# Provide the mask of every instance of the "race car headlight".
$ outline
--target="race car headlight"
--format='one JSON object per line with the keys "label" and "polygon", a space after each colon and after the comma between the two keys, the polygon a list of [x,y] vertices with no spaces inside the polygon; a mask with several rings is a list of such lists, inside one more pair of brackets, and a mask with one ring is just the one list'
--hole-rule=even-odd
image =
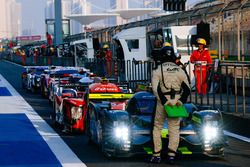
{"label": "race car headlight", "polygon": [[71,110],[71,115],[73,119],[80,119],[82,116],[82,108],[80,107],[72,107]]}
{"label": "race car headlight", "polygon": [[36,85],[39,86],[40,86],[40,78],[36,78]]}
{"label": "race car headlight", "polygon": [[218,128],[210,125],[205,125],[203,129],[203,133],[205,141],[206,143],[206,141],[210,141],[216,139],[218,135]]}
{"label": "race car headlight", "polygon": [[128,127],[124,126],[118,127],[120,126],[116,127],[115,128],[114,130],[115,136],[118,140],[119,139],[126,141],[129,139],[129,132]]}

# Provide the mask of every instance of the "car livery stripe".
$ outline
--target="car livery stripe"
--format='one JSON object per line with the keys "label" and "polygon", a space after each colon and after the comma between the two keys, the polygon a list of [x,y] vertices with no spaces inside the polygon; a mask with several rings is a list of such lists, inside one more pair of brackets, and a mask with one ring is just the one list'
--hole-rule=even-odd
{"label": "car livery stripe", "polygon": [[201,119],[195,116],[192,116],[192,121],[197,122],[195,123],[201,124]]}
{"label": "car livery stripe", "polygon": [[119,93],[115,94],[109,93],[102,93],[104,94],[99,93],[101,94],[97,93],[99,94],[94,93],[90,93],[89,95],[89,99],[128,99],[132,98],[133,94],[129,94]]}
{"label": "car livery stripe", "polygon": [[147,147],[143,147],[144,150],[147,154],[151,155],[149,154],[153,154],[153,150],[151,148]]}
{"label": "car livery stripe", "polygon": [[179,147],[178,150],[181,154],[186,155],[190,155],[193,153],[186,147]]}

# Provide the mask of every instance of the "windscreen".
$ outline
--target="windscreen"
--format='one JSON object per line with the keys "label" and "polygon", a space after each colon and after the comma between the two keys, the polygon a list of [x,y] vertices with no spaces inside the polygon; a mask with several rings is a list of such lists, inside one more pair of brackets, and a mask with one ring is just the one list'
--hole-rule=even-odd
{"label": "windscreen", "polygon": [[78,73],[78,70],[59,70],[61,71],[57,71],[55,72],[50,74],[50,77],[55,77],[56,78],[65,76],[63,75],[65,74],[74,74]]}
{"label": "windscreen", "polygon": [[36,69],[35,73],[38,75],[41,75],[44,71],[44,69]]}
{"label": "windscreen", "polygon": [[189,54],[188,51],[188,41],[187,37],[183,38],[176,36],[176,42],[177,48],[177,52],[182,55],[186,55]]}
{"label": "windscreen", "polygon": [[164,42],[167,42],[171,44],[172,46],[173,44],[172,34],[170,29],[165,29],[163,30]]}

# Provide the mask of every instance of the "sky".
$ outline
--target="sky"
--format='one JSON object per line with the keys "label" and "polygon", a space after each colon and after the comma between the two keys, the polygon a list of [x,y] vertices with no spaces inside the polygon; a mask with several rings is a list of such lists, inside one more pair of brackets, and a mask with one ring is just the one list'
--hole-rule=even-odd
{"label": "sky", "polygon": [[[22,31],[23,33],[26,29],[27,30],[31,31],[31,34],[34,35],[45,35],[45,12],[46,0],[17,0],[17,2],[21,2],[22,6]],[[109,0],[88,0],[88,1],[101,8],[105,8],[109,7],[106,5],[109,4]],[[187,1],[188,4],[192,4],[201,0],[187,0]],[[98,10],[97,8],[93,10],[95,11]],[[138,1],[140,0],[136,0]]]}
{"label": "sky", "polygon": [[31,29],[33,35],[44,35],[45,33],[45,16],[44,12],[46,3],[46,0],[17,0],[17,2],[21,2],[22,6],[22,31],[24,31],[26,29]]}

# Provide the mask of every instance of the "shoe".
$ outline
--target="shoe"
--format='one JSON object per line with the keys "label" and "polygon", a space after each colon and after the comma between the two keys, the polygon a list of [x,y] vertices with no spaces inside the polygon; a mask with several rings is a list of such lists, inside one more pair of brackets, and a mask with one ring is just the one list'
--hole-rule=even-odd
{"label": "shoe", "polygon": [[168,156],[167,159],[167,163],[173,165],[175,162],[175,157],[173,156]]}
{"label": "shoe", "polygon": [[153,156],[149,159],[149,163],[154,163],[159,164],[161,161],[161,157],[159,156]]}

